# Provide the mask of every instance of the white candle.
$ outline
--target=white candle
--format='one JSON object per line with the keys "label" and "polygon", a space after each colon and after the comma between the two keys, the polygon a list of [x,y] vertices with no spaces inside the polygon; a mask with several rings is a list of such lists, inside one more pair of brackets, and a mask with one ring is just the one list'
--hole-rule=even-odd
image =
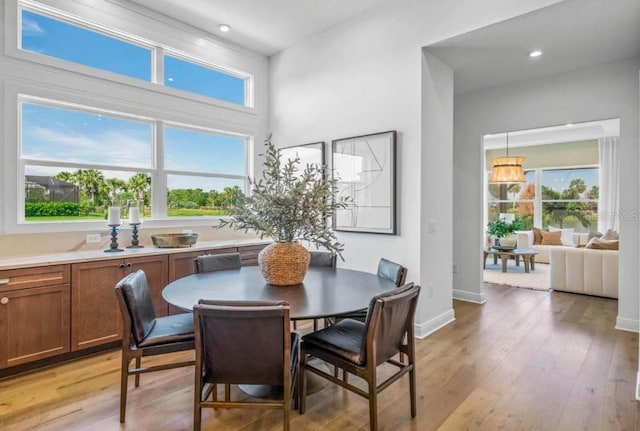
{"label": "white candle", "polygon": [[108,225],[119,225],[121,224],[120,215],[120,207],[109,207],[108,210]]}
{"label": "white candle", "polygon": [[129,210],[129,223],[132,224],[137,224],[141,223],[140,214],[140,208],[138,207],[130,207]]}

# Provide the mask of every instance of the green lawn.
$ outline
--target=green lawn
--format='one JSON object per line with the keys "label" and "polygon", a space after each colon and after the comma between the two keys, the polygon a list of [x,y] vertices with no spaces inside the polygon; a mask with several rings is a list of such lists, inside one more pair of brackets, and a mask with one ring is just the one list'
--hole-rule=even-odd
{"label": "green lawn", "polygon": [[[179,217],[202,216],[214,216],[227,215],[227,211],[222,209],[168,209],[168,217]],[[49,221],[69,221],[92,220],[106,220],[103,213],[92,214],[80,216],[39,216],[27,217],[24,219],[28,222]],[[123,223],[127,224],[127,218],[123,219]],[[143,218],[151,216],[149,214],[145,214]]]}

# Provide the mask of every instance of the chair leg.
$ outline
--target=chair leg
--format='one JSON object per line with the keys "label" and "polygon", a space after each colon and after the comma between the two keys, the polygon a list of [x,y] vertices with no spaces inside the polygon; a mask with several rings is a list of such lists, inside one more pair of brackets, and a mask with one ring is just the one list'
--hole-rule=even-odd
{"label": "chair leg", "polygon": [[300,414],[304,414],[306,406],[306,393],[307,389],[306,372],[307,354],[303,352],[300,352],[300,361],[298,373],[299,373],[298,391],[299,397],[299,410]]}
{"label": "chair leg", "polygon": [[120,406],[120,423],[125,423],[127,394],[128,378],[129,377],[128,370],[130,360],[127,354],[123,350],[122,354],[121,371],[121,383]]}
{"label": "chair leg", "polygon": [[[283,431],[289,431],[290,427],[290,422],[291,400],[291,390],[287,391],[287,387],[285,384],[285,393],[283,395],[283,403],[284,401],[283,410]],[[288,395],[286,392],[289,392]]]}
{"label": "chair leg", "polygon": [[[201,427],[201,406],[203,387],[203,383],[201,377],[198,372],[195,373],[194,392],[194,420],[193,431],[200,431]],[[215,401],[217,396],[215,393],[216,386],[214,383],[212,393]]]}
{"label": "chair leg", "polygon": [[409,372],[410,394],[411,411],[411,415],[412,417],[416,417],[417,412],[416,405],[416,384],[415,369],[415,365],[414,363],[414,368]]}
{"label": "chair leg", "polygon": [[377,431],[377,395],[375,373],[374,378],[369,380],[368,384],[369,388],[368,398],[369,402],[370,418],[370,431]]}
{"label": "chair leg", "polygon": [[[138,370],[140,368],[141,364],[141,359],[140,357],[136,357],[135,362],[135,366]],[[135,374],[135,387],[137,387],[139,386],[140,378],[140,373],[136,373],[138,374]]]}
{"label": "chair leg", "polygon": [[225,395],[225,400],[226,402],[230,402],[230,383],[229,385],[228,383],[224,385]]}

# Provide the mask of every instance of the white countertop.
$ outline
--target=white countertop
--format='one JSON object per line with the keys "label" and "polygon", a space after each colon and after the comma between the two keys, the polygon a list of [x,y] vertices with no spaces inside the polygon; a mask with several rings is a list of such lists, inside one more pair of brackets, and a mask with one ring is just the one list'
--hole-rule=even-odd
{"label": "white countertop", "polygon": [[0,270],[4,270],[38,266],[43,266],[105,260],[118,259],[133,257],[174,254],[203,250],[268,244],[273,241],[268,240],[254,239],[247,240],[237,239],[232,240],[212,241],[206,241],[198,242],[191,247],[179,248],[160,248],[151,246],[142,248],[130,249],[124,248],[124,251],[118,252],[107,253],[102,250],[79,251],[22,257],[0,258]]}

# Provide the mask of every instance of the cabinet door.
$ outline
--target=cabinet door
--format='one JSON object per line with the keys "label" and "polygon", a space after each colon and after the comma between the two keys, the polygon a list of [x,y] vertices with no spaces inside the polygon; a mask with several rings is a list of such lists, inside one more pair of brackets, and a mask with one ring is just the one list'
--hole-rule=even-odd
{"label": "cabinet door", "polygon": [[162,297],[162,291],[168,283],[168,257],[166,256],[156,256],[142,257],[126,259],[125,264],[127,268],[128,272],[134,272],[140,269],[144,271],[147,278],[148,285],[157,318],[168,314],[168,305]]}
{"label": "cabinet door", "polygon": [[241,256],[242,266],[258,266],[258,255],[262,249],[266,247],[269,244],[264,244],[265,245],[243,246],[239,247],[238,250]]}
{"label": "cabinet door", "polygon": [[106,261],[72,264],[72,276],[71,293],[72,297],[71,312],[71,347],[73,351],[79,350],[119,340],[122,335],[122,320],[115,291],[115,285],[125,274],[125,265],[123,260],[106,260]]}
{"label": "cabinet door", "polygon": [[70,296],[70,284],[33,288],[3,292],[0,297],[0,368],[5,368],[64,353],[70,351],[69,328]]}

